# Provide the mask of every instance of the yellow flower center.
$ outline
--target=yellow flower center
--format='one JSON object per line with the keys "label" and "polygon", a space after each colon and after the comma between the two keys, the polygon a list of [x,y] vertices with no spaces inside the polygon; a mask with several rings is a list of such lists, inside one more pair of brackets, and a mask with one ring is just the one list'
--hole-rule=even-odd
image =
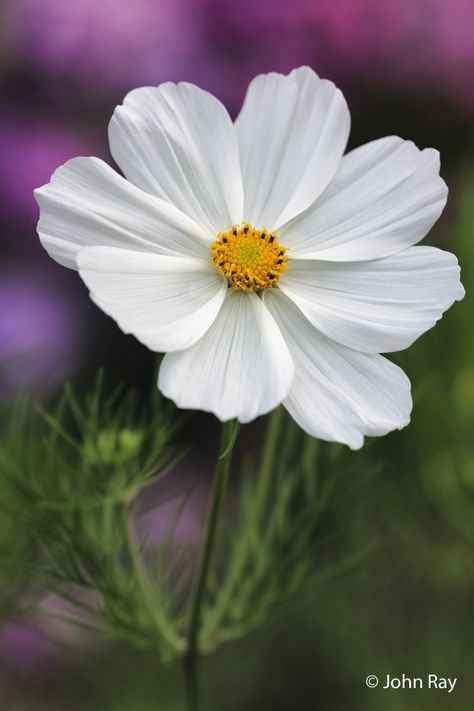
{"label": "yellow flower center", "polygon": [[227,279],[231,287],[247,290],[259,290],[271,287],[278,281],[287,266],[287,248],[280,245],[278,241],[276,232],[269,233],[264,227],[260,231],[247,223],[231,226],[228,231],[219,233],[216,240],[210,248],[213,264]]}

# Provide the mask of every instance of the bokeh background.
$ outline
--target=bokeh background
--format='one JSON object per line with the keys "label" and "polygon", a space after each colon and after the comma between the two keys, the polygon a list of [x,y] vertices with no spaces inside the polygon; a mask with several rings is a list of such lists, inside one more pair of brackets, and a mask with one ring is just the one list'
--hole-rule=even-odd
{"label": "bokeh background", "polygon": [[[344,528],[353,549],[372,550],[357,566],[317,591],[298,608],[272,621],[249,638],[224,647],[205,664],[215,709],[361,709],[471,709],[473,697],[474,487],[474,343],[471,295],[474,285],[474,227],[472,150],[474,107],[474,6],[470,0],[254,0],[2,0],[0,16],[0,398],[5,403],[26,389],[49,401],[68,378],[85,386],[101,364],[112,378],[144,389],[149,386],[154,358],[92,305],[77,275],[51,263],[34,233],[38,214],[31,190],[45,182],[57,166],[76,155],[97,155],[110,161],[106,139],[108,119],[129,89],[170,80],[189,80],[215,93],[235,116],[250,78],[262,71],[286,72],[303,63],[336,82],[348,97],[353,119],[350,147],[392,133],[441,150],[443,176],[451,189],[447,210],[426,241],[458,254],[468,297],[447,314],[439,326],[396,359],[407,371],[414,385],[415,407],[412,424],[344,460],[346,469],[332,510],[332,525]],[[121,646],[98,644],[66,630],[54,630],[40,619],[16,618],[13,614],[0,621],[0,708],[42,711],[181,709],[180,669],[161,666],[154,655]],[[371,691],[364,686],[367,674],[458,676],[457,689],[448,697],[443,691]],[[206,452],[216,439],[213,418],[197,415],[190,433]],[[206,486],[206,460],[186,473]],[[201,505],[190,533],[198,538],[202,519]]]}

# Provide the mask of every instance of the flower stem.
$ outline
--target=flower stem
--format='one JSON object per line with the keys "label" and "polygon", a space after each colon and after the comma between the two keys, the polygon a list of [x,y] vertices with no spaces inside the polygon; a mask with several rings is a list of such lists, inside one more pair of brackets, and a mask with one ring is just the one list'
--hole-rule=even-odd
{"label": "flower stem", "polygon": [[197,711],[199,707],[199,689],[197,667],[199,652],[198,638],[201,619],[202,607],[206,592],[208,578],[215,546],[216,536],[230,468],[232,450],[237,437],[239,425],[236,421],[231,420],[222,424],[219,452],[215,470],[205,538],[195,595],[192,603],[191,614],[188,636],[188,648],[183,663],[186,683],[188,704],[189,711]]}

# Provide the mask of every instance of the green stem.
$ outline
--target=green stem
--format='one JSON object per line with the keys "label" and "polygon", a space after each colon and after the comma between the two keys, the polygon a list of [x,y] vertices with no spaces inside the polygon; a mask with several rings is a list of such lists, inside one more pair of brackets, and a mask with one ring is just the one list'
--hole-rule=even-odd
{"label": "green stem", "polygon": [[196,655],[191,656],[188,652],[183,658],[183,667],[185,686],[186,704],[188,711],[199,711],[200,701],[200,691],[198,685],[198,659]]}
{"label": "green stem", "polygon": [[154,624],[157,632],[171,647],[174,651],[181,651],[183,642],[176,633],[173,627],[163,611],[157,603],[155,593],[142,559],[138,544],[135,540],[130,522],[127,508],[122,505],[122,512],[126,550],[131,565],[131,569],[144,609],[148,611],[151,620]]}
{"label": "green stem", "polygon": [[258,474],[258,478],[255,495],[255,514],[257,518],[261,514],[266,502],[266,497],[274,471],[275,461],[279,451],[278,442],[280,438],[284,415],[284,409],[280,406],[273,411],[268,418],[261,461]]}
{"label": "green stem", "polygon": [[279,454],[280,447],[278,445],[284,418],[283,408],[279,407],[268,416],[266,425],[261,457],[258,470],[252,509],[245,512],[246,520],[246,529],[237,540],[233,550],[232,567],[228,570],[223,584],[220,589],[217,602],[207,620],[206,631],[212,636],[215,632],[226,610],[235,587],[242,577],[242,572],[247,564],[249,543],[254,537],[260,535],[261,529],[261,518],[268,503],[268,490],[272,483],[272,478],[275,468],[275,461]]}
{"label": "green stem", "polygon": [[197,670],[197,665],[199,650],[198,638],[203,604],[207,588],[208,578],[215,546],[217,531],[229,473],[232,451],[239,425],[232,420],[222,424],[219,452],[215,470],[205,538],[202,556],[194,599],[192,604],[188,638],[188,649],[183,662],[187,688],[188,704],[189,711],[196,711],[199,707],[199,694]]}

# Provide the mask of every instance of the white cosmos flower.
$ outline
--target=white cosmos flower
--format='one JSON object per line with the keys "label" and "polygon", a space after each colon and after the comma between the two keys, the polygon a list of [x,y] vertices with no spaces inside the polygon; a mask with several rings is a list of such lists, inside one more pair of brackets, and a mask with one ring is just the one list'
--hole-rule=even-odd
{"label": "white cosmos flower", "polygon": [[364,435],[381,435],[408,424],[411,407],[410,384],[403,371],[378,353],[403,350],[435,323],[452,303],[464,296],[454,255],[431,247],[415,247],[433,225],[446,203],[447,187],[439,175],[439,153],[393,136],[377,140],[344,155],[351,119],[342,93],[329,81],[320,79],[312,70],[304,66],[287,75],[260,75],[251,82],[242,110],[234,124],[218,99],[189,83],[134,89],[116,110],[109,126],[110,149],[125,178],[97,158],[76,158],[58,169],[50,183],[35,191],[41,212],[38,230],[44,247],[57,262],[79,271],[96,304],[151,350],[165,353],[159,376],[159,389],[180,407],[210,411],[223,421],[234,417],[245,423],[281,404],[310,435],[360,448]]}

